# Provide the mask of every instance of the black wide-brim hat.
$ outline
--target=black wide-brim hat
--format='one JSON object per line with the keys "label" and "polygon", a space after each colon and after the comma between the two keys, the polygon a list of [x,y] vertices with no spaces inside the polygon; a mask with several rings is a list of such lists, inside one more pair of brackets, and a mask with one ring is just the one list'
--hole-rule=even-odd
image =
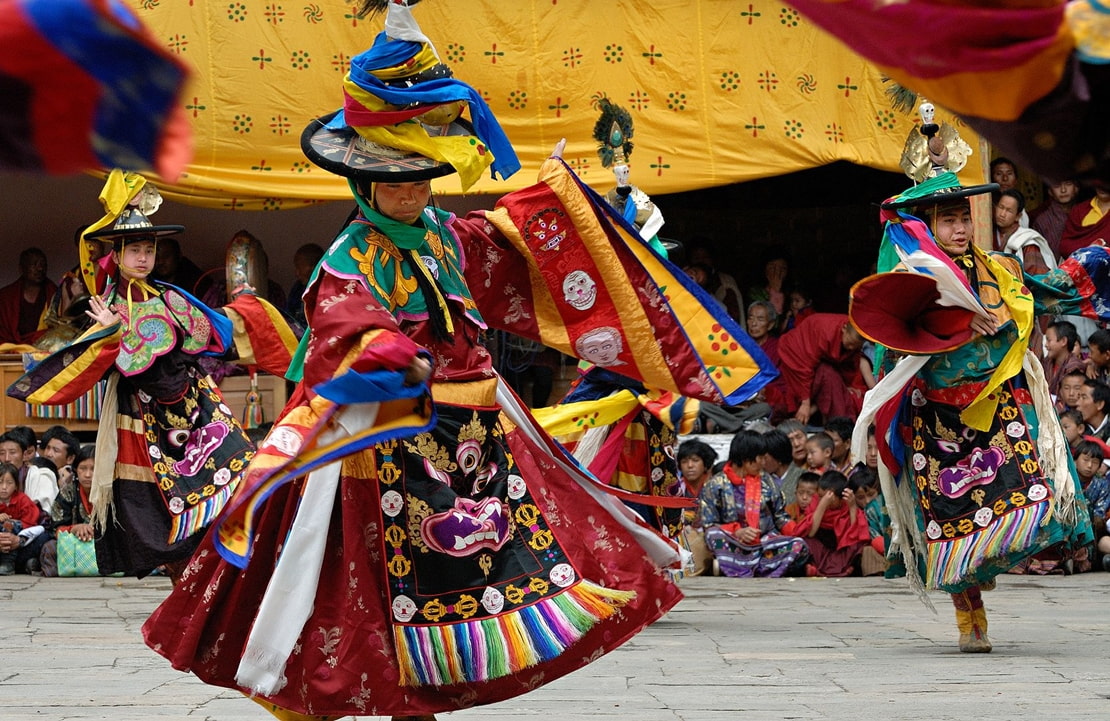
{"label": "black wide-brim hat", "polygon": [[183,232],[185,227],[181,225],[153,225],[143,213],[135,208],[128,208],[120,216],[112,227],[99,230],[84,236],[88,240],[95,240],[123,245],[147,239],[154,239]]}
{"label": "black wide-brim hat", "polygon": [[958,200],[972,196],[996,192],[1000,190],[1000,186],[996,182],[971,186],[956,186],[944,189],[918,197],[897,196],[882,203],[880,208],[887,210],[936,206],[947,206]]}
{"label": "black wide-brim hat", "polygon": [[[346,177],[377,182],[412,182],[442,177],[457,172],[451,164],[416,153],[400,150],[365,140],[353,127],[330,128],[328,125],[340,111],[336,110],[309,123],[301,134],[301,148],[308,159],[325,170]],[[462,119],[457,119],[446,125],[423,125],[431,137],[447,136],[474,136],[474,130],[470,123]]]}

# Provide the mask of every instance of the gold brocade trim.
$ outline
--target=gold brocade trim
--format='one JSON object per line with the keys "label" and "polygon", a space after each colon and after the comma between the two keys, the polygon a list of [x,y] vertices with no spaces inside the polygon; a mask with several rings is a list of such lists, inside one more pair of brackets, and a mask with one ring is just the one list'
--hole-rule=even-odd
{"label": "gold brocade trim", "polygon": [[243,318],[240,314],[229,307],[224,307],[223,311],[233,325],[233,341],[238,357],[237,363],[245,365],[255,365],[256,363],[253,347]]}
{"label": "gold brocade trim", "polygon": [[496,393],[498,382],[497,377],[468,382],[432,383],[432,397],[434,402],[455,405],[490,407],[496,405]]}
{"label": "gold brocade trim", "polygon": [[116,478],[120,480],[124,480],[144,482],[157,482],[153,469],[149,467],[131,464],[116,463]]}

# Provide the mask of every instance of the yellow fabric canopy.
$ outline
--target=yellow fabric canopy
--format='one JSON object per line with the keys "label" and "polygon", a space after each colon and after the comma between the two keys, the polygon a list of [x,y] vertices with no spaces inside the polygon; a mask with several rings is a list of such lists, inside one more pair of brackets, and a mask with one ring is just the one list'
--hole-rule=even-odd
{"label": "yellow fabric canopy", "polygon": [[[891,109],[879,71],[781,3],[768,1],[696,0],[511,0],[428,0],[415,7],[415,16],[455,75],[478,89],[496,113],[525,168],[505,183],[483,178],[469,192],[498,194],[532,184],[540,163],[561,136],[569,140],[565,158],[584,180],[602,191],[614,185],[612,174],[601,166],[591,134],[603,95],[631,112],[635,125],[632,182],[650,194],[680,192],[778,175],[843,160],[894,172],[915,117]],[[307,162],[299,148],[300,132],[311,119],[341,106],[341,82],[351,56],[368,49],[384,18],[355,19],[350,5],[334,0],[189,0],[129,0],[151,31],[196,72],[182,100],[195,132],[196,155],[177,187],[163,187],[167,198],[215,208],[281,209],[350,196],[345,182]],[[955,123],[972,147],[979,146],[976,136],[944,112],[937,117]],[[438,192],[459,193],[457,178],[436,181]]]}

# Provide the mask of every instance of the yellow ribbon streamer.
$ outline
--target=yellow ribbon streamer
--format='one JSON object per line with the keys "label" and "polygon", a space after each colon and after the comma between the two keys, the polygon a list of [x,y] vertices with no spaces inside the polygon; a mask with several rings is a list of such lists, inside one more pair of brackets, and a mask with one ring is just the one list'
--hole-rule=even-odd
{"label": "yellow ribbon streamer", "polygon": [[[397,125],[381,126],[352,126],[355,131],[367,141],[388,147],[418,154],[442,162],[449,163],[459,174],[463,190],[467,189],[480,179],[493,160],[493,155],[487,147],[482,153],[478,152],[479,142],[471,135],[430,136],[423,126],[416,118]],[[354,99],[370,110],[383,110],[390,107],[379,98],[355,85],[348,77],[343,82],[344,91]]]}
{"label": "yellow ribbon streamer", "polygon": [[972,429],[984,431],[989,429],[997,409],[999,398],[997,391],[1004,382],[1014,377],[1021,371],[1024,357],[1028,347],[1034,316],[1034,304],[1032,296],[1024,286],[1023,278],[1013,274],[989,254],[976,247],[972,250],[976,257],[983,262],[997,281],[1001,300],[1008,308],[1018,329],[1018,339],[1010,348],[980,393],[961,414],[961,420]]}
{"label": "yellow ribbon streamer", "polygon": [[111,170],[98,197],[106,214],[83,231],[79,248],[81,274],[87,289],[93,294],[97,294],[95,266],[89,256],[85,239],[87,235],[103,228],[118,218],[133,198],[137,196],[147,182],[145,178],[137,173],[126,173],[118,168]]}
{"label": "yellow ribbon streamer", "polygon": [[534,409],[533,415],[549,435],[559,437],[586,430],[591,427],[602,427],[610,425],[627,415],[631,411],[640,406],[640,401],[631,391],[622,390],[614,394],[597,400],[575,402],[551,407]]}

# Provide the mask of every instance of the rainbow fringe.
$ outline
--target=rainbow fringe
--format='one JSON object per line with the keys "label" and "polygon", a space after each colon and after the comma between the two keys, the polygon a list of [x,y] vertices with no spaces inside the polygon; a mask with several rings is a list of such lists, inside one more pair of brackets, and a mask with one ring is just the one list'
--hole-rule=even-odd
{"label": "rainbow fringe", "polygon": [[1047,499],[1038,503],[1008,513],[981,530],[965,537],[950,540],[930,541],[927,545],[927,583],[929,588],[940,588],[959,585],[974,577],[977,570],[990,561],[1022,552],[1035,551],[1035,537],[1050,513],[1051,505]]}
{"label": "rainbow fringe", "polygon": [[204,529],[212,522],[225,506],[239,484],[240,477],[237,476],[213,495],[177,515],[171,515],[169,539],[170,544],[179,542]]}
{"label": "rainbow fringe", "polygon": [[482,682],[506,676],[555,658],[581,638],[599,622],[609,618],[636,596],[635,592],[609,589],[583,580],[559,594],[522,608],[494,617],[445,625],[418,626],[394,624],[394,638],[401,675],[401,686],[439,686],[459,683]]}

